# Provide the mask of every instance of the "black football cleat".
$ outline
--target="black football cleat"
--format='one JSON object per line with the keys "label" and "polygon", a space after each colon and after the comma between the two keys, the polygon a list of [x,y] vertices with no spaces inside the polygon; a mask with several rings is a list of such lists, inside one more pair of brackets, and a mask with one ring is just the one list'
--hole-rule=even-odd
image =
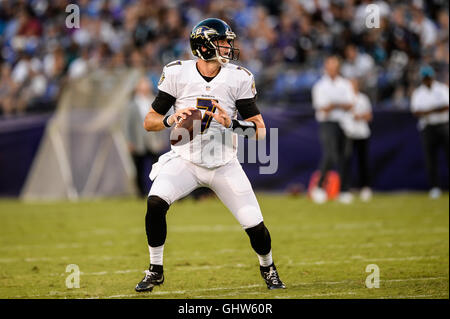
{"label": "black football cleat", "polygon": [[[141,292],[152,291],[154,286],[157,286],[163,284],[164,280],[164,274],[163,276],[162,266],[155,265],[151,265],[149,270],[144,271],[145,275],[143,279],[136,285],[135,290],[137,292]],[[158,271],[154,268],[159,268]]]}
{"label": "black football cleat", "polygon": [[265,281],[267,285],[268,289],[272,290],[273,289],[283,289],[287,288],[285,286],[280,279],[275,266],[272,262],[272,266],[264,267],[260,266],[260,269],[261,275]]}

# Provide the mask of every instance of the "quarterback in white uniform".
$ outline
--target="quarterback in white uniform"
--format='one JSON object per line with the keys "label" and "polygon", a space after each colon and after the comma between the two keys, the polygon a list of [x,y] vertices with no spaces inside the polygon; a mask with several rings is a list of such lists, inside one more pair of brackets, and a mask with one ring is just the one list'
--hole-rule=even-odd
{"label": "quarterback in white uniform", "polygon": [[[250,183],[237,158],[237,134],[258,139],[265,139],[265,126],[261,115],[255,103],[256,91],[254,78],[251,72],[228,61],[238,59],[239,51],[233,45],[235,35],[227,24],[219,19],[211,18],[202,21],[193,28],[190,37],[191,48],[196,60],[178,61],[171,62],[164,67],[158,86],[159,91],[144,122],[144,128],[148,131],[159,131],[170,127],[198,108],[202,113],[200,132],[191,141],[182,145],[173,145],[171,151],[161,156],[152,168],[150,179],[154,180],[147,201],[147,211],[145,221],[150,258],[150,265],[143,278],[134,289],[139,292],[148,291],[164,282],[163,267],[163,250],[167,232],[166,214],[171,204],[199,187],[206,186],[213,190],[238,221],[249,236],[251,246],[255,251],[260,263],[260,273],[269,289],[285,288],[279,277],[272,258],[271,241],[269,232],[264,224],[260,208]],[[166,115],[173,105],[175,114]],[[238,112],[245,121],[237,121]]]}

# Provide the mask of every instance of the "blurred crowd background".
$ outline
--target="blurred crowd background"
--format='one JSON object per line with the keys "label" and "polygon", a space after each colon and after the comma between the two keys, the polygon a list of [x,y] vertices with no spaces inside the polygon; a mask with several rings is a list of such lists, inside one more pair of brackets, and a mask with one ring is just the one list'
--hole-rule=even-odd
{"label": "blurred crowd background", "polygon": [[[342,70],[343,76],[361,79],[361,89],[371,98],[375,109],[408,109],[411,92],[419,82],[418,70],[422,64],[430,64],[436,71],[436,79],[449,84],[449,29],[448,2],[443,0],[421,1],[292,0],[239,0],[235,1],[181,0],[164,1],[112,0],[75,1],[59,0],[28,0],[16,1],[0,0],[0,112],[3,117],[53,110],[62,88],[68,80],[81,77],[91,70],[101,67],[119,68],[132,66],[143,70],[148,77],[153,95],[163,66],[174,59],[192,59],[188,40],[191,29],[197,22],[207,17],[217,17],[227,21],[238,36],[236,46],[241,49],[240,63],[255,74],[261,108],[276,103],[283,107],[311,108],[311,87],[320,76],[324,57],[332,52],[338,54],[343,58]],[[377,4],[381,14],[380,28],[369,29],[365,27],[366,6],[371,3]],[[67,15],[66,6],[74,2],[80,7],[80,28],[67,28],[65,23]]]}

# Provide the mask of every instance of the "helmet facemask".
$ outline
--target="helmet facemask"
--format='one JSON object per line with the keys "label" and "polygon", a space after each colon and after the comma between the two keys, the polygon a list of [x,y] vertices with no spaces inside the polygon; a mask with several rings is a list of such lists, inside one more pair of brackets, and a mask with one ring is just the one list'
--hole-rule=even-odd
{"label": "helmet facemask", "polygon": [[[234,48],[234,41],[235,37],[236,37],[234,33],[230,31],[227,31],[227,33],[226,37],[222,37],[211,42],[213,45],[215,49],[215,59],[221,63],[221,64],[225,64],[229,62],[231,60],[238,60],[240,51],[236,48]],[[225,40],[228,44],[227,46],[221,45],[219,44],[219,40]],[[228,52],[227,54],[222,54],[223,51]]]}
{"label": "helmet facemask", "polygon": [[[239,49],[234,48],[234,42],[235,36],[234,32],[228,31],[226,32],[226,36],[219,37],[215,34],[209,35],[205,31],[205,36],[207,39],[207,47],[205,52],[198,52],[202,49],[196,50],[199,57],[206,61],[216,60],[222,64],[226,64],[231,60],[238,60],[239,56]],[[208,54],[201,54],[214,50],[215,54],[209,54],[213,56],[207,60],[204,56]],[[222,45],[219,44],[219,40],[225,40],[228,42],[228,46]],[[228,51],[228,54],[222,54],[221,51]]]}

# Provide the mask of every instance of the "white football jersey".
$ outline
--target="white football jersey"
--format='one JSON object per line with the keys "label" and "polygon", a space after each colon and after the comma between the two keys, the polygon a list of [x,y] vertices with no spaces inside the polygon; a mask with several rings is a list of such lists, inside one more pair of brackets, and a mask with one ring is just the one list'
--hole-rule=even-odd
{"label": "white football jersey", "polygon": [[221,107],[227,112],[231,119],[237,119],[236,100],[254,98],[256,94],[255,82],[253,74],[245,68],[229,63],[222,66],[218,74],[208,83],[197,70],[196,64],[197,60],[187,60],[185,61],[175,61],[165,65],[158,85],[158,89],[176,98],[174,106],[175,111],[190,107],[197,107],[202,113],[201,132],[189,143],[178,146],[172,146],[172,151],[183,158],[203,167],[212,168],[224,165],[236,158],[237,150],[237,135],[216,121],[211,117],[205,114],[206,110],[213,112],[218,112],[212,104],[212,100],[216,100]]}

